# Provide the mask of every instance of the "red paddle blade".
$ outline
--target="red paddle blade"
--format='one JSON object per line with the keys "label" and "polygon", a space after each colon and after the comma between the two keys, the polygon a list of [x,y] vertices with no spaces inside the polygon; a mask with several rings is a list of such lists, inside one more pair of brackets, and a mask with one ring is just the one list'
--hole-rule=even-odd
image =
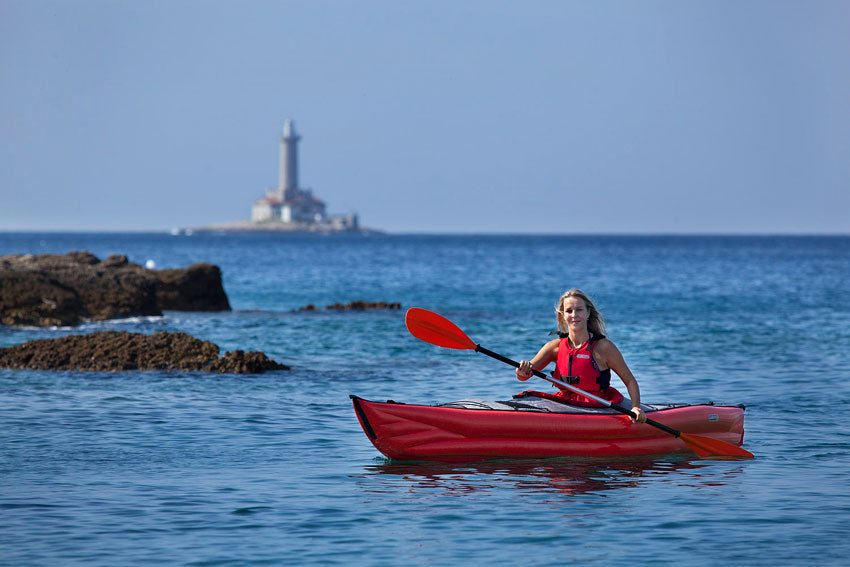
{"label": "red paddle blade", "polygon": [[438,314],[424,309],[415,307],[407,310],[405,321],[408,330],[416,338],[437,346],[455,349],[476,349],[476,344],[465,335],[463,331],[450,321]]}
{"label": "red paddle blade", "polygon": [[686,443],[689,448],[701,457],[722,457],[745,458],[754,458],[753,454],[746,450],[731,443],[709,437],[691,434],[682,432],[679,438]]}

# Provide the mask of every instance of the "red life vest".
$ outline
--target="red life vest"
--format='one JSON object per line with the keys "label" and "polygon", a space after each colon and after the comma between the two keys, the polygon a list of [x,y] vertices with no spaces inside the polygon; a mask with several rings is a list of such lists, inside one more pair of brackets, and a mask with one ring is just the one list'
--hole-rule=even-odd
{"label": "red life vest", "polygon": [[[589,340],[575,348],[570,347],[568,338],[562,338],[559,344],[556,367],[553,373],[553,378],[577,387],[594,395],[610,401],[615,404],[621,403],[624,399],[623,395],[614,388],[610,387],[611,369],[600,371],[593,357],[593,350],[597,342],[605,336],[592,334]],[[519,395],[533,395],[584,407],[603,407],[600,403],[565,388],[554,394],[532,391],[524,391]]]}
{"label": "red life vest", "polygon": [[610,386],[610,370],[600,371],[593,356],[593,350],[601,336],[593,335],[584,343],[575,348],[570,347],[569,338],[562,338],[559,343],[556,367],[553,376],[557,379],[578,387],[587,392],[596,393]]}

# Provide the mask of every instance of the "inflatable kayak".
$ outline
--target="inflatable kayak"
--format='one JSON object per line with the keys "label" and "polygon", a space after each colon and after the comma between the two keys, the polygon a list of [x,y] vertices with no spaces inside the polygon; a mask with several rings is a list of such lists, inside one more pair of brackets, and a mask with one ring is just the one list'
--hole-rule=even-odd
{"label": "inflatable kayak", "polygon": [[[462,461],[520,458],[542,458],[572,456],[609,457],[688,452],[689,448],[683,440],[647,424],[631,422],[630,418],[607,407],[597,408],[577,407],[542,398],[529,397],[511,401],[466,400],[436,405],[412,405],[392,401],[382,402],[369,401],[352,395],[353,406],[362,428],[377,450],[393,460]],[[648,404],[642,405],[649,418],[675,429],[740,446],[743,441],[744,405],[716,405],[711,402],[706,404]]]}

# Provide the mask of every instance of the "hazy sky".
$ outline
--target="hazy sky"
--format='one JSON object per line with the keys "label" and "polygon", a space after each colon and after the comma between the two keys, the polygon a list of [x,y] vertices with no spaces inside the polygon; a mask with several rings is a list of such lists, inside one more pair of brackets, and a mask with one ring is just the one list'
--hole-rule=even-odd
{"label": "hazy sky", "polygon": [[358,212],[363,225],[393,232],[697,233],[850,233],[850,2],[836,1],[421,1],[0,0],[0,230],[161,230],[249,218],[251,203],[278,181],[278,138],[285,118],[293,118],[300,133],[300,182],[326,201],[330,213]]}

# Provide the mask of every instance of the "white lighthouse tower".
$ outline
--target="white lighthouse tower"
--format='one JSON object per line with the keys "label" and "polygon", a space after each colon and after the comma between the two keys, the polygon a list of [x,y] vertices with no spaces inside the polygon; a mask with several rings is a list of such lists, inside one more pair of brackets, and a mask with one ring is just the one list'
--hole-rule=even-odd
{"label": "white lighthouse tower", "polygon": [[298,174],[297,145],[300,138],[295,131],[294,122],[291,118],[284,121],[283,134],[280,138],[279,179],[278,191],[280,200],[283,202],[294,198],[298,191]]}

